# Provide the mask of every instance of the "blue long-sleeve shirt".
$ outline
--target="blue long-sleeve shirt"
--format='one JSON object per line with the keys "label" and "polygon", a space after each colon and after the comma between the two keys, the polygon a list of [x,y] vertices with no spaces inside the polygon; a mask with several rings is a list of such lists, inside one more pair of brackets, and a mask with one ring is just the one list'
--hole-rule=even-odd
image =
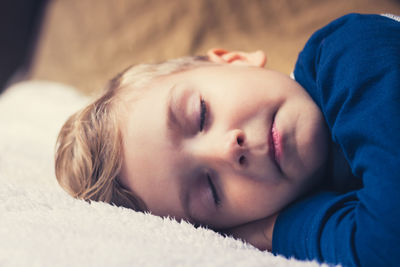
{"label": "blue long-sleeve shirt", "polygon": [[332,140],[340,147],[355,179],[361,179],[363,185],[360,189],[344,193],[320,192],[297,201],[281,212],[276,221],[273,236],[273,253],[301,259],[315,259],[321,262],[340,264],[347,266],[400,266],[400,23],[392,19],[378,15],[349,14],[334,21],[312,35],[300,54],[294,70],[295,79],[306,89],[322,111],[330,131]]}

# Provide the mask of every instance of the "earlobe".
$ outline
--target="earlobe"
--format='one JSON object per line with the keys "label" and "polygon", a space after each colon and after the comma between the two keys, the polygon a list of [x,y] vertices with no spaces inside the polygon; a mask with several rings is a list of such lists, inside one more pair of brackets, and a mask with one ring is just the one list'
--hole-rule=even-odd
{"label": "earlobe", "polygon": [[234,51],[230,52],[226,50],[216,48],[218,49],[211,49],[206,53],[210,61],[215,63],[240,65],[251,66],[264,67],[266,63],[266,57],[264,52],[260,50],[251,53],[239,51]]}

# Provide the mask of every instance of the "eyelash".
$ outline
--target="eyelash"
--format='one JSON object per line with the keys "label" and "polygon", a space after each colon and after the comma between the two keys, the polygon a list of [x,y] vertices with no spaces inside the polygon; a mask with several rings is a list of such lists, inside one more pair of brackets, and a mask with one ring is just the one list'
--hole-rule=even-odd
{"label": "eyelash", "polygon": [[200,104],[201,109],[200,116],[200,124],[199,126],[200,132],[204,130],[204,128],[207,112],[207,106],[204,100],[201,97]]}
{"label": "eyelash", "polygon": [[218,195],[214,185],[211,179],[209,174],[207,174],[207,178],[210,188],[211,191],[213,196],[214,202],[216,206],[219,206],[220,202],[220,199]]}

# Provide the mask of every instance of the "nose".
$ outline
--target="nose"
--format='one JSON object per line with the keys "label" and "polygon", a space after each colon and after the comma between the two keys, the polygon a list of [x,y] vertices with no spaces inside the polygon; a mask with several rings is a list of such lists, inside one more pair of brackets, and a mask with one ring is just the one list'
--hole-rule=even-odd
{"label": "nose", "polygon": [[222,148],[222,153],[221,158],[226,160],[227,161],[232,163],[234,167],[238,167],[240,168],[245,166],[247,162],[247,153],[245,143],[245,136],[243,131],[238,129],[236,129],[227,133],[227,140],[225,146],[225,148]]}
{"label": "nose", "polygon": [[221,162],[228,165],[238,170],[243,168],[247,165],[248,151],[246,143],[246,137],[243,131],[239,129],[235,129],[229,131],[224,134],[221,134],[221,138],[216,138],[218,139],[211,143],[211,148],[206,151],[210,159],[216,162]]}

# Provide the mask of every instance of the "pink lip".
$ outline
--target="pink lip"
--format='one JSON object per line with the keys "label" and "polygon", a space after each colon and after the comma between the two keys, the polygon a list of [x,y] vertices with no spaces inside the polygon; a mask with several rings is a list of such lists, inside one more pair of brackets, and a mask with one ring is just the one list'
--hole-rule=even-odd
{"label": "pink lip", "polygon": [[269,150],[271,159],[273,160],[280,171],[281,171],[280,163],[282,155],[282,140],[281,136],[277,130],[275,122],[273,122],[271,129],[269,141],[270,147],[271,149]]}

